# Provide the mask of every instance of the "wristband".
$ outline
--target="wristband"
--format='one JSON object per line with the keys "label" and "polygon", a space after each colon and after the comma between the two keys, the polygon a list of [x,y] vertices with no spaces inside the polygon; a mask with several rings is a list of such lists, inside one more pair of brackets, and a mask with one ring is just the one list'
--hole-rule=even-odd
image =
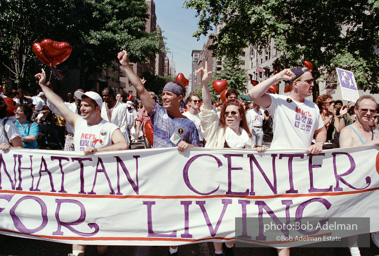
{"label": "wristband", "polygon": [[325,142],[321,141],[316,141],[316,143],[321,143],[321,145],[324,145]]}

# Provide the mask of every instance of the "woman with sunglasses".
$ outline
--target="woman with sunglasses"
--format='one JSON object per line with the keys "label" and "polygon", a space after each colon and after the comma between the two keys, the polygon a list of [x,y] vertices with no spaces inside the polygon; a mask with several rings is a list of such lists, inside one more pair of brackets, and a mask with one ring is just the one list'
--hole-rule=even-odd
{"label": "woman with sunglasses", "polygon": [[[207,72],[207,63],[205,63],[205,67],[198,70],[200,74],[203,85],[202,91],[203,103],[199,116],[201,120],[201,124],[204,138],[206,142],[205,144],[205,148],[231,148],[236,149],[249,148],[253,148],[254,144],[252,140],[252,135],[248,127],[245,114],[245,110],[242,104],[236,100],[231,100],[227,101],[222,105],[219,118],[218,114],[212,109],[211,97],[207,83],[208,76],[211,72]],[[234,241],[226,242],[224,248],[222,243],[214,242],[215,254],[226,255],[233,255]]]}
{"label": "woman with sunglasses", "polygon": [[205,67],[198,70],[201,74],[203,85],[202,91],[203,101],[203,105],[201,109],[200,116],[203,133],[206,143],[205,148],[253,148],[252,135],[249,130],[246,119],[245,110],[243,106],[239,101],[235,100],[226,101],[221,107],[220,116],[212,109],[212,105],[211,98],[208,86],[206,82],[208,76],[211,72],[206,72],[207,64]]}

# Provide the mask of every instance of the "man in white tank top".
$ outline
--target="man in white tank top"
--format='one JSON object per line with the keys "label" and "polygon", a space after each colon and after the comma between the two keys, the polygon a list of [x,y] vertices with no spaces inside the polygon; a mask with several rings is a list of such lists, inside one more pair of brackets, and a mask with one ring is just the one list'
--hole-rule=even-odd
{"label": "man in white tank top", "polygon": [[[90,91],[84,93],[80,91],[75,91],[75,96],[79,99],[81,99],[80,107],[81,117],[79,114],[72,111],[66,106],[63,100],[46,85],[46,75],[44,70],[42,68],[42,72],[35,75],[35,77],[39,79],[39,84],[46,97],[56,108],[60,112],[64,118],[74,129],[74,139],[75,151],[83,151],[85,155],[92,154],[96,152],[108,151],[125,150],[129,147],[124,136],[116,125],[106,121],[101,117],[101,110],[103,102],[101,97],[98,93]],[[86,245],[78,245],[74,244],[72,256],[83,256]],[[106,254],[107,246],[98,246],[98,254]]]}
{"label": "man in white tank top", "polygon": [[[370,123],[375,117],[377,110],[377,103],[374,98],[370,95],[362,95],[357,101],[354,108],[356,116],[356,121],[351,125],[344,127],[341,131],[339,139],[340,147],[350,147],[366,145],[379,145],[378,130],[374,128],[370,127]],[[359,256],[361,255],[357,244],[358,240],[358,236],[353,236],[348,238],[350,252],[352,256]],[[373,241],[379,241],[379,232],[373,232],[372,235]]]}

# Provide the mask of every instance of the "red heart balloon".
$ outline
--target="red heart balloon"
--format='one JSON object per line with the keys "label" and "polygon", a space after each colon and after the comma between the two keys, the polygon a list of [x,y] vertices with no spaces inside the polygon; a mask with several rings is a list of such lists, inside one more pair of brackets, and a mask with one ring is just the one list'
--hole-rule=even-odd
{"label": "red heart balloon", "polygon": [[13,116],[15,115],[15,111],[17,107],[15,102],[14,102],[13,98],[9,97],[7,97],[3,98],[3,99],[7,106],[6,110],[7,114],[5,115],[8,117]]}
{"label": "red heart balloon", "polygon": [[255,86],[259,83],[257,80],[251,80],[252,85]]}
{"label": "red heart balloon", "polygon": [[176,81],[181,83],[186,86],[189,84],[189,80],[185,78],[185,76],[181,73],[179,73],[176,78]]}
{"label": "red heart balloon", "polygon": [[148,120],[144,123],[145,135],[151,145],[153,145],[153,139],[154,129],[151,121],[150,119]]}
{"label": "red heart balloon", "polygon": [[286,93],[291,91],[291,87],[293,87],[289,85],[285,87],[284,92]]}
{"label": "red heart balloon", "polygon": [[218,103],[217,101],[215,104],[216,107],[219,107],[220,105],[219,101]]}
{"label": "red heart balloon", "polygon": [[304,61],[304,66],[310,70],[312,71],[313,69],[313,64],[309,61],[305,60],[307,61]]}
{"label": "red heart balloon", "polygon": [[268,90],[270,93],[275,93],[273,94],[278,93],[279,89],[278,85],[274,84],[275,85],[270,86]]}
{"label": "red heart balloon", "polygon": [[221,99],[223,103],[226,101],[226,95],[228,91],[229,90],[225,90],[220,96]]}
{"label": "red heart balloon", "polygon": [[54,41],[50,39],[45,39],[38,43],[33,44],[33,49],[38,58],[45,64],[48,65],[55,67],[55,66],[60,64],[66,60],[70,55],[72,51],[72,48],[70,44],[66,42],[60,42]]}
{"label": "red heart balloon", "polygon": [[52,59],[50,58],[48,59],[45,55],[41,46],[39,43],[34,43],[33,46],[33,50],[35,54],[39,59],[41,62],[47,65],[51,65],[49,64],[52,63]]}
{"label": "red heart balloon", "polygon": [[228,83],[227,80],[216,80],[214,81],[213,82],[213,87],[215,91],[219,94],[223,92],[227,87]]}

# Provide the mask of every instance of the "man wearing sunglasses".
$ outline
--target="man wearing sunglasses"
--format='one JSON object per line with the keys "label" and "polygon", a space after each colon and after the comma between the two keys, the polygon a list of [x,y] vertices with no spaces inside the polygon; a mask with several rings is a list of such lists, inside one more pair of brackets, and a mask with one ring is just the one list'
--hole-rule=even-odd
{"label": "man wearing sunglasses", "polygon": [[[377,103],[373,96],[369,95],[363,95],[357,100],[354,108],[356,116],[356,120],[353,124],[349,125],[342,129],[339,139],[340,147],[350,147],[366,145],[379,145],[379,141],[378,136],[379,132],[377,129],[370,126],[370,122],[375,118],[377,111]],[[352,256],[360,256],[360,252],[357,244],[358,238],[357,236],[353,236],[348,238],[350,252]],[[372,235],[374,240],[379,241],[379,232],[373,232]]]}
{"label": "man wearing sunglasses", "polygon": [[[291,70],[287,68],[255,86],[249,91],[249,95],[253,101],[262,107],[267,109],[273,117],[273,140],[271,146],[272,149],[307,149],[310,154],[317,154],[322,151],[323,145],[326,140],[326,130],[320,114],[318,106],[305,98],[311,95],[314,84],[314,80],[311,71],[304,67],[299,67]],[[291,90],[289,95],[279,95],[266,93],[269,87],[281,81],[290,81],[287,89]],[[312,145],[311,142],[315,135],[316,143]]]}
{"label": "man wearing sunglasses", "polygon": [[377,110],[377,104],[374,98],[370,95],[364,95],[359,98],[356,103],[354,108],[356,116],[356,122],[342,129],[340,136],[340,147],[349,147],[365,145],[375,145],[379,144],[379,140],[378,138],[379,134],[377,130],[372,129],[369,124],[371,120],[375,118]]}
{"label": "man wearing sunglasses", "polygon": [[[317,154],[322,151],[323,145],[326,140],[326,130],[317,105],[305,98],[312,94],[312,89],[314,85],[314,80],[311,71],[304,67],[298,67],[291,70],[285,69],[264,81],[253,87],[248,93],[251,99],[256,103],[269,111],[273,119],[273,139],[271,145],[271,149],[305,149],[311,154]],[[266,93],[271,86],[281,81],[290,81],[286,91],[290,91],[290,95],[279,95]],[[290,248],[278,249],[278,255],[283,256],[290,256]],[[312,145],[312,140],[315,136],[316,143]]]}
{"label": "man wearing sunglasses", "polygon": [[183,113],[184,117],[185,116],[192,121],[195,125],[197,129],[199,137],[199,139],[202,145],[204,145],[204,140],[201,129],[201,121],[199,117],[200,105],[201,100],[200,100],[199,96],[195,93],[191,93],[188,97],[186,102],[189,109],[188,111]]}

